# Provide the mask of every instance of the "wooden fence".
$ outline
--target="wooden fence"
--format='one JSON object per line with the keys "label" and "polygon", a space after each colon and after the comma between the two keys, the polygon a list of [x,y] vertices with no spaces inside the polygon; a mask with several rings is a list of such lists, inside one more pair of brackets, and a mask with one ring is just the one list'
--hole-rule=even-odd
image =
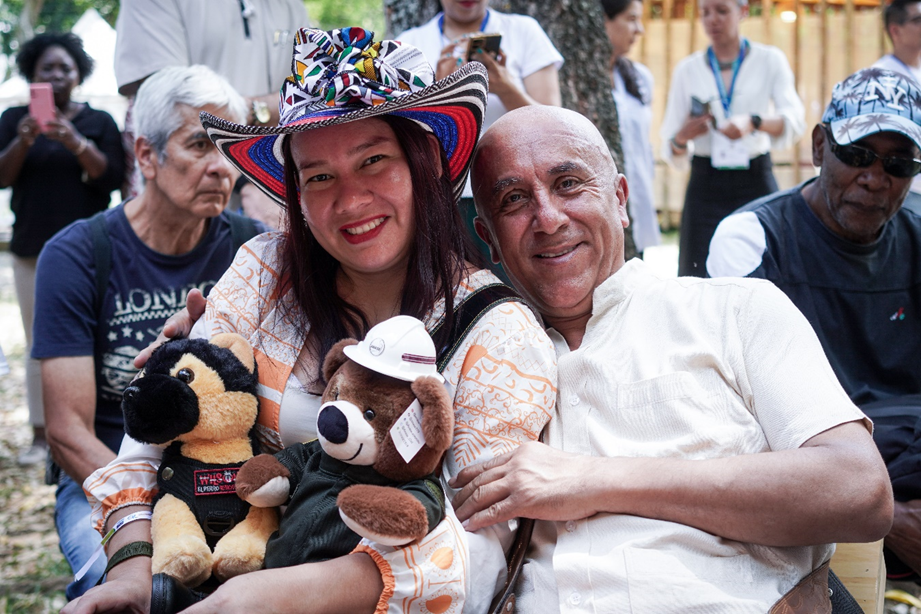
{"label": "wooden fence", "polygon": [[[782,6],[765,0],[763,6],[752,6],[752,15],[742,21],[741,34],[751,40],[773,45],[784,51],[795,74],[797,90],[806,110],[806,133],[796,146],[772,154],[779,187],[785,189],[812,175],[810,133],[826,108],[833,85],[858,69],[869,66],[890,50],[889,41],[883,31],[881,10],[874,0],[849,0],[835,4],[826,0],[812,4],[797,0]],[[651,137],[656,157],[656,202],[663,228],[673,227],[679,221],[688,174],[670,168],[658,158],[660,148],[659,127],[664,114],[669,82],[676,63],[693,51],[705,49],[708,42],[696,13],[697,3],[692,0],[677,7],[672,0],[661,0],[661,3],[646,4],[645,34],[631,51],[631,58],[648,66],[655,77],[653,124]]]}

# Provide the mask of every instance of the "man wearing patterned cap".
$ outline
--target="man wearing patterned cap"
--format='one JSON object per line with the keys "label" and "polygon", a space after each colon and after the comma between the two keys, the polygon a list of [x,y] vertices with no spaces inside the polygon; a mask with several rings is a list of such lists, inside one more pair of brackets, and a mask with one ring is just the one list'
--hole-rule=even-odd
{"label": "man wearing patterned cap", "polygon": [[921,371],[917,345],[921,330],[921,216],[902,206],[914,177],[921,171],[921,90],[916,82],[896,72],[871,67],[855,73],[836,86],[821,123],[813,129],[813,164],[821,169],[819,176],[793,188],[750,203],[722,221],[712,240],[707,266],[710,276],[747,276],[771,280],[785,292],[810,321],[847,395],[875,422],[874,438],[889,469],[896,501],[893,528],[885,540],[887,571],[891,579],[921,580],[921,485],[917,447],[921,439]]}

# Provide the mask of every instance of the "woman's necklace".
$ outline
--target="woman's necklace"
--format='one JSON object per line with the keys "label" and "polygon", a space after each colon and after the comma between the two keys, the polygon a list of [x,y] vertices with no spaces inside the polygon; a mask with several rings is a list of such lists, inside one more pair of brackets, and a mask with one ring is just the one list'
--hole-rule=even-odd
{"label": "woman's necklace", "polygon": [[735,60],[725,61],[717,60],[719,71],[725,71],[732,70]]}

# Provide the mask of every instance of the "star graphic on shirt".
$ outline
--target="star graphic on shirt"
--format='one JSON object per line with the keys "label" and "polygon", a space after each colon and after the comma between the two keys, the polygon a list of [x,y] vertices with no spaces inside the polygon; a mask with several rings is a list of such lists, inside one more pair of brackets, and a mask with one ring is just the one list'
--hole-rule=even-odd
{"label": "star graphic on shirt", "polygon": [[110,331],[107,336],[109,341],[114,343],[117,339],[117,333],[114,331]]}
{"label": "star graphic on shirt", "polygon": [[137,333],[136,331],[135,337],[139,342],[144,340],[144,336],[143,332],[139,331]]}
{"label": "star graphic on shirt", "polygon": [[121,330],[123,337],[130,338],[131,335],[133,331],[132,330],[129,326],[124,326]]}

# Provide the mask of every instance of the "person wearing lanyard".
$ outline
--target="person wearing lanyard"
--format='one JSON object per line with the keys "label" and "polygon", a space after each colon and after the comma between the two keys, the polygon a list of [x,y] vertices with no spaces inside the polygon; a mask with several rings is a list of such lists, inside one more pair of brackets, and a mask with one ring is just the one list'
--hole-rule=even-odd
{"label": "person wearing lanyard", "polygon": [[804,108],[795,90],[794,78],[787,59],[778,48],[742,39],[739,29],[741,19],[747,12],[747,0],[702,0],[700,6],[701,20],[711,44],[705,51],[698,51],[681,61],[674,71],[661,131],[664,159],[678,169],[690,168],[691,172],[684,203],[679,248],[679,275],[705,276],[709,243],[716,226],[729,213],[748,202],[777,190],[769,151],[791,146],[805,131]]}
{"label": "person wearing lanyard", "polygon": [[[562,106],[558,72],[563,63],[563,59],[538,22],[529,16],[503,13],[488,8],[488,0],[441,0],[442,12],[423,25],[406,30],[395,38],[400,41],[417,47],[436,70],[436,78],[441,79],[467,64],[467,37],[480,32],[502,34],[500,49],[495,57],[489,53],[478,53],[471,59],[482,63],[488,69],[489,95],[483,123],[483,132],[508,111],[528,105],[545,105]],[[473,224],[475,213],[469,180],[459,204],[469,235],[488,263],[492,258],[485,244],[477,237]],[[493,262],[493,270],[504,277],[499,264]]]}

